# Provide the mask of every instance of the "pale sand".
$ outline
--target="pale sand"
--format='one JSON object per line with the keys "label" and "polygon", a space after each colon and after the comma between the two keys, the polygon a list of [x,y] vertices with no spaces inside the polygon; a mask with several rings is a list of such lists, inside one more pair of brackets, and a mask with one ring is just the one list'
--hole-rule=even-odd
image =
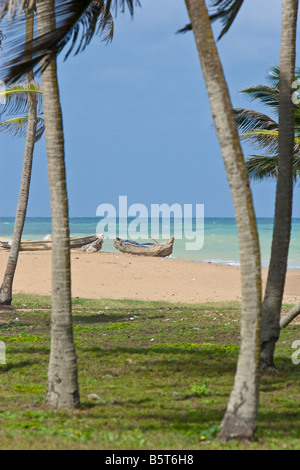
{"label": "pale sand", "polygon": [[[221,265],[211,263],[197,262],[168,258],[152,258],[135,256],[118,253],[103,252],[90,254],[72,250],[71,254],[72,264],[72,296],[87,298],[135,299],[173,302],[196,303],[211,301],[222,301],[239,300],[241,296],[240,267]],[[21,252],[14,281],[14,293],[30,293],[46,295],[51,295],[51,251],[45,252]],[[300,270],[288,270],[284,299],[285,302],[296,303],[300,301]],[[0,249],[0,279],[2,279],[6,265],[8,253]],[[267,275],[267,270],[263,269],[263,282]]]}

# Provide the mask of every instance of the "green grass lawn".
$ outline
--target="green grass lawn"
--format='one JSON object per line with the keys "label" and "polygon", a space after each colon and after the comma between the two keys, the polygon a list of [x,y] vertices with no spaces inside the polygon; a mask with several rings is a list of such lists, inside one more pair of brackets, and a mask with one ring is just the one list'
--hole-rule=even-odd
{"label": "green grass lawn", "polygon": [[300,449],[300,366],[292,363],[292,342],[300,338],[300,326],[294,323],[283,331],[276,352],[276,362],[280,373],[266,373],[262,376],[258,427],[255,441],[250,443],[219,442],[216,437],[232,387],[239,348],[240,302],[203,304],[198,306],[153,302],[73,299],[75,341],[78,358],[81,407],[77,410],[53,411],[45,406],[49,352],[50,298],[17,294],[14,299],[15,311],[0,311],[0,340],[6,342],[6,365],[0,365],[0,449],[69,449],[142,450],[245,449]]}

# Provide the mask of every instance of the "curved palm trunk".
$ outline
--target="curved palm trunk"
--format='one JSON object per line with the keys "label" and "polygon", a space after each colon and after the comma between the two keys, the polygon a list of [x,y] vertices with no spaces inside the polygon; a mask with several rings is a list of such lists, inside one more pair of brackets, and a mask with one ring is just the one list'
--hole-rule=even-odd
{"label": "curved palm trunk", "polygon": [[292,84],[294,80],[295,64],[295,48],[298,5],[298,0],[282,0],[282,28],[281,39],[280,72],[279,117],[279,141],[278,176],[276,194],[275,212],[271,256],[269,270],[262,311],[261,346],[261,367],[266,368],[274,368],[274,354],[275,346],[280,334],[280,315],[285,281],[291,228],[293,185],[293,159],[294,137],[294,106],[292,102]]}
{"label": "curved palm trunk", "polygon": [[300,313],[300,303],[298,303],[286,314],[280,319],[280,329],[287,327]]}
{"label": "curved palm trunk", "polygon": [[[77,371],[77,362],[73,337],[71,302],[71,285],[70,262],[68,205],[65,166],[64,140],[61,108],[58,88],[56,59],[53,59],[50,64],[42,73],[44,113],[46,140],[52,221],[52,314],[51,337],[51,347],[48,377],[48,387],[46,400],[48,405],[56,408],[75,407],[79,405],[79,397]],[[47,33],[55,27],[55,0],[37,0],[37,17],[39,34]]]}
{"label": "curved palm trunk", "polygon": [[201,63],[208,93],[212,112],[234,203],[239,237],[242,285],[241,342],[241,349],[238,361],[234,385],[228,405],[221,427],[219,437],[225,440],[233,438],[252,438],[257,422],[257,413],[259,393],[260,320],[261,310],[261,277],[259,244],[256,223],[248,177],[240,144],[237,128],[226,82],[214,39],[206,6],[204,0],[186,0],[186,4],[191,21]]}
{"label": "curved palm trunk", "polygon": [[[10,305],[12,301],[12,294],[13,282],[18,260],[20,246],[27,210],[31,177],[33,156],[35,143],[37,122],[37,100],[35,94],[29,94],[28,101],[28,124],[21,180],[19,196],[16,214],[11,248],[0,292],[0,305]],[[33,39],[34,17],[34,11],[32,10],[27,13],[26,24],[26,36],[27,40]],[[34,82],[34,74],[31,72],[26,74],[27,83]]]}

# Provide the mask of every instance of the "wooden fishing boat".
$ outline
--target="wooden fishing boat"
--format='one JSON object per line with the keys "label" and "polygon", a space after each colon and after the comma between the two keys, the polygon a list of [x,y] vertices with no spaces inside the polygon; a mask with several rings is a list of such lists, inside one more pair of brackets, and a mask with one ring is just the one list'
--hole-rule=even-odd
{"label": "wooden fishing boat", "polygon": [[120,239],[119,237],[114,240],[114,247],[121,252],[135,255],[139,255],[157,257],[164,257],[168,256],[172,253],[174,241],[174,236],[168,240],[162,243],[158,243],[140,244],[134,241]]}
{"label": "wooden fishing boat", "polygon": [[[99,251],[102,247],[103,239],[103,234],[99,235],[93,235],[84,237],[74,238],[70,238],[70,248],[72,249],[87,248],[92,245],[97,246],[98,249],[95,251]],[[22,241],[20,247],[20,251],[37,251],[52,250],[52,240],[46,239],[44,240],[26,240]],[[0,241],[0,247],[5,249],[10,250],[11,246],[11,241],[7,242]],[[82,251],[88,251],[87,249]]]}

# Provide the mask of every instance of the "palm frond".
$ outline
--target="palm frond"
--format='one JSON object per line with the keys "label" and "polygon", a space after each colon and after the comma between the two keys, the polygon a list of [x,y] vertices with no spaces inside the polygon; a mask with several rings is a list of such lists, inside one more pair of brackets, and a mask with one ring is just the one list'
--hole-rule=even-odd
{"label": "palm frond", "polygon": [[[246,164],[250,178],[260,180],[267,178],[277,178],[278,166],[278,155],[279,151],[278,144],[279,127],[278,123],[266,115],[252,110],[247,110],[238,107],[234,111],[238,127],[241,133],[240,139],[251,144],[258,150],[264,150],[265,155],[254,155],[246,160]],[[268,73],[268,79],[269,85],[256,85],[242,90],[242,93],[248,95],[251,100],[258,100],[262,103],[272,108],[278,116],[279,103],[280,68],[277,66],[270,66]],[[293,174],[294,182],[300,175],[300,104],[295,104],[294,111],[295,118],[294,131],[294,147]],[[299,80],[299,88],[300,86],[300,67],[295,67],[295,80]]]}
{"label": "palm frond", "polygon": [[[253,180],[262,180],[271,178],[276,179],[278,175],[278,154],[273,156],[257,155],[253,155],[246,159],[246,166],[248,171],[249,177]],[[293,159],[293,176],[294,182],[299,178],[300,174],[300,156],[295,155]]]}
{"label": "palm frond", "polygon": [[[248,95],[251,101],[255,100],[259,100],[263,104],[272,107],[278,114],[279,102],[279,92],[280,74],[280,70],[279,66],[270,66],[267,75],[268,85],[263,84],[263,85],[258,84],[244,89],[239,93],[243,94]],[[299,80],[299,89],[300,85],[300,68],[295,66],[295,81]]]}
{"label": "palm frond", "polygon": [[117,13],[119,9],[123,14],[125,12],[125,8],[127,7],[132,17],[134,14],[134,7],[136,6],[140,7],[141,5],[140,0],[107,0],[106,2],[108,11],[114,10],[115,17]]}
{"label": "palm frond", "polygon": [[[80,52],[84,51],[85,49],[90,43],[95,34],[98,35],[104,35],[103,41],[108,42],[113,39],[114,29],[114,23],[109,11],[105,3],[100,1],[93,1],[80,17],[80,20],[76,22],[62,41],[60,47],[63,48],[68,43],[70,43],[70,47],[65,56],[65,60],[74,50],[74,55],[76,55]],[[80,37],[80,31],[82,28],[82,33]]]}
{"label": "palm frond", "polygon": [[4,36],[2,31],[0,31],[0,50],[2,50],[2,43],[4,39]]}
{"label": "palm frond", "polygon": [[[103,41],[107,42],[112,41],[114,25],[112,16],[106,3],[102,0],[55,0],[56,22],[56,28],[45,34],[39,35],[31,41],[26,43],[24,38],[24,34],[26,18],[22,12],[18,17],[17,10],[13,8],[12,13],[14,21],[9,23],[7,36],[12,38],[7,44],[7,59],[4,64],[4,79],[6,83],[11,83],[18,80],[27,72],[33,69],[36,74],[40,69],[40,61],[45,68],[53,57],[57,55],[69,44],[69,48],[66,53],[65,58],[69,56],[71,52],[77,54],[85,49],[95,35],[101,35]],[[17,0],[4,0],[3,3],[9,8],[10,3],[17,4]],[[123,1],[121,5],[125,3],[133,4],[133,0]],[[110,5],[119,3],[109,1]]]}
{"label": "palm frond", "polygon": [[[34,6],[35,0],[1,0],[0,16],[1,19],[6,13],[12,19],[19,15],[26,6],[30,9]],[[108,9],[114,8],[116,13],[119,7],[124,13],[125,9],[126,4],[132,16],[134,12],[134,5],[140,6],[140,1],[138,0],[132,1],[134,0],[107,0]],[[94,1],[99,3],[98,0]]]}
{"label": "palm frond", "polygon": [[295,155],[293,161],[293,175],[295,182],[300,176],[300,157]]}
{"label": "palm frond", "polygon": [[223,25],[223,28],[218,38],[219,41],[223,36],[223,35],[227,33],[234,21],[242,5],[244,0],[210,0],[212,7],[216,9],[216,12],[211,14],[210,17],[211,21],[219,20],[220,19]]}
{"label": "palm frond", "polygon": [[295,105],[294,111],[295,109],[294,116],[294,121],[295,131],[295,135],[299,137],[300,135],[300,103],[299,105]]}
{"label": "palm frond", "polygon": [[249,177],[253,180],[261,180],[270,178],[275,179],[277,178],[278,170],[278,155],[273,156],[257,155],[253,155],[246,159],[246,167],[248,171]]}
{"label": "palm frond", "polygon": [[42,111],[43,101],[42,96],[42,92],[38,83],[29,83],[31,84],[21,83],[14,84],[3,90],[0,90],[0,102],[5,102],[0,108],[0,114],[9,113],[7,114],[13,115],[17,113],[26,113],[28,108],[28,101],[30,95],[35,94],[37,101],[37,111],[38,113]]}
{"label": "palm frond", "polygon": [[6,13],[10,19],[12,19],[17,15],[19,15],[26,6],[29,10],[33,8],[35,3],[35,0],[6,0],[8,1],[2,1],[1,3],[0,14],[0,18],[1,20]]}
{"label": "palm frond", "polygon": [[[251,101],[258,100],[263,104],[271,107],[274,112],[278,115],[279,109],[279,92],[280,70],[279,66],[270,66],[268,72],[267,78],[270,85],[257,85],[246,88],[241,90],[241,94],[245,94],[249,97]],[[299,96],[298,98],[299,104],[295,103],[294,111],[295,113],[295,134],[299,136],[300,134],[300,89],[300,68],[296,66],[295,71],[295,83],[294,87],[296,91],[295,92]]]}
{"label": "palm frond", "polygon": [[249,142],[252,146],[258,150],[263,150],[268,155],[278,153],[278,129],[270,131],[258,129],[254,129],[254,130],[240,134],[240,138],[245,141]]}
{"label": "palm frond", "polygon": [[[0,132],[4,133],[9,134],[14,137],[26,137],[28,122],[28,115],[23,117],[14,118],[0,122]],[[37,123],[35,143],[36,142],[41,139],[45,129],[44,119],[41,117],[37,117]]]}
{"label": "palm frond", "polygon": [[[210,0],[210,2],[213,12],[210,12],[210,19],[212,22],[217,20],[221,20],[223,27],[219,36],[218,37],[218,41],[227,33],[234,21],[242,5],[244,0]],[[177,33],[184,33],[193,29],[191,24],[187,24],[186,26],[177,31]]]}
{"label": "palm frond", "polygon": [[[256,149],[260,150],[264,150],[265,154],[269,156],[269,155],[274,154],[278,154],[279,149],[278,142],[278,136],[279,134],[278,129],[271,130],[255,129],[253,131],[245,132],[247,133],[240,134],[240,138],[245,141],[247,141],[253,145]],[[299,157],[300,153],[300,137],[294,136],[294,155]]]}
{"label": "palm frond", "polygon": [[278,123],[276,122],[268,116],[262,113],[247,109],[239,108],[234,108],[234,112],[237,124],[239,131],[245,133],[253,131],[257,129],[268,130],[270,131],[278,129]]}
{"label": "palm frond", "polygon": [[248,96],[251,101],[257,100],[261,102],[261,103],[270,107],[278,114],[279,102],[279,88],[275,86],[261,85],[255,85],[250,87],[243,89],[240,93]]}
{"label": "palm frond", "polygon": [[274,87],[279,89],[280,73],[280,67],[278,66],[272,65],[274,66],[270,66],[266,77],[268,81],[270,86]]}
{"label": "palm frond", "polygon": [[[268,81],[271,86],[279,88],[280,76],[280,67],[278,66],[276,66],[272,65],[274,66],[270,66],[266,77]],[[295,80],[299,79],[300,77],[300,67],[295,67]]]}

